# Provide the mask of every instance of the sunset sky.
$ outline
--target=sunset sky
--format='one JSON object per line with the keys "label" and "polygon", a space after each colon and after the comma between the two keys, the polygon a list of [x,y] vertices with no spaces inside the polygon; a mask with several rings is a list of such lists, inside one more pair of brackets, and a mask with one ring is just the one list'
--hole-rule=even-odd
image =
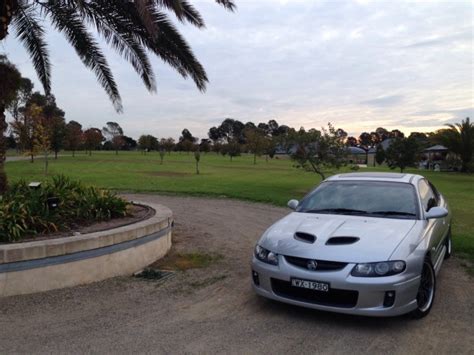
{"label": "sunset sky", "polygon": [[[192,81],[184,79],[157,59],[153,59],[159,92],[149,94],[129,64],[102,43],[123,97],[124,114],[117,114],[92,73],[85,68],[60,33],[48,32],[49,48],[53,65],[53,90],[59,106],[65,110],[67,120],[77,120],[85,127],[103,127],[107,121],[116,121],[124,128],[125,134],[135,138],[144,133],[162,137],[167,136],[178,137],[183,128],[188,128],[196,137],[206,137],[208,129],[228,116],[242,121],[260,122],[275,119],[280,123],[295,127],[318,128],[330,122],[354,135],[380,127],[405,131],[430,131],[473,115],[473,6],[471,1],[428,2],[386,1],[318,1],[236,0],[238,10],[233,14],[210,1],[192,1],[201,12],[208,28],[200,30],[188,25],[177,25],[207,70],[210,82],[204,95],[197,90]],[[41,88],[26,53],[12,33],[7,41],[0,45],[0,52],[5,52],[26,77],[33,78],[37,89]]]}

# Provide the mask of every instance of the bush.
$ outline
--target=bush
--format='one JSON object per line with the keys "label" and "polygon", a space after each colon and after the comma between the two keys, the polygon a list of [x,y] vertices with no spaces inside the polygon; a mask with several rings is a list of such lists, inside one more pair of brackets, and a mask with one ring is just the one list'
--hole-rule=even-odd
{"label": "bush", "polygon": [[[107,220],[112,218],[126,216],[128,203],[114,193],[89,186],[85,186],[81,182],[71,180],[64,176],[54,176],[51,181],[44,183],[37,189],[30,188],[26,182],[22,181],[13,184],[0,200],[0,242],[12,242],[21,240],[26,235],[43,234],[60,230],[69,229],[78,223]],[[59,202],[58,208],[50,208],[47,202],[51,198],[57,198]]]}

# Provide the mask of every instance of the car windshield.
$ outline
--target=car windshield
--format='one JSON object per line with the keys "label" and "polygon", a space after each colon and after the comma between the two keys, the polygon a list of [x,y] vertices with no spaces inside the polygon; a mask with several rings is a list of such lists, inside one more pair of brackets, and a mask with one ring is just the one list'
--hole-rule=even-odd
{"label": "car windshield", "polygon": [[303,199],[297,209],[298,212],[332,214],[361,215],[366,215],[374,217],[415,219],[417,216],[417,206],[415,189],[411,185],[403,183],[382,182],[368,181],[346,181],[340,182],[330,181],[323,183],[316,189]]}

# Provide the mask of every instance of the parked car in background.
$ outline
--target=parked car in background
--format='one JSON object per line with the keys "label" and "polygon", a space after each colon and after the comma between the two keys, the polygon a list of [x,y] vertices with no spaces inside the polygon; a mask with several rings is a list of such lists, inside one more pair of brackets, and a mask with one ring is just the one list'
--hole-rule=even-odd
{"label": "parked car in background", "polygon": [[262,236],[255,247],[252,263],[252,277],[253,287],[257,294],[271,299],[305,307],[350,314],[373,316],[393,316],[409,313],[418,318],[425,316],[431,311],[436,292],[436,277],[444,260],[451,255],[451,213],[446,200],[428,180],[419,175],[391,173],[351,173],[331,176],[300,201],[290,200],[288,204],[294,211],[271,226]]}

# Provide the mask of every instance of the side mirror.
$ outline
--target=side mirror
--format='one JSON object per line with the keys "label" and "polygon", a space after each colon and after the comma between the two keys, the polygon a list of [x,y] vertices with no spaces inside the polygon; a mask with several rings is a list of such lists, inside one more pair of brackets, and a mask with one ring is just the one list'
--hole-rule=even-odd
{"label": "side mirror", "polygon": [[448,211],[446,208],[442,207],[432,207],[425,215],[426,219],[433,219],[446,217],[448,215]]}
{"label": "side mirror", "polygon": [[288,201],[287,205],[290,209],[295,210],[297,207],[299,203],[299,201],[295,199],[292,199]]}

